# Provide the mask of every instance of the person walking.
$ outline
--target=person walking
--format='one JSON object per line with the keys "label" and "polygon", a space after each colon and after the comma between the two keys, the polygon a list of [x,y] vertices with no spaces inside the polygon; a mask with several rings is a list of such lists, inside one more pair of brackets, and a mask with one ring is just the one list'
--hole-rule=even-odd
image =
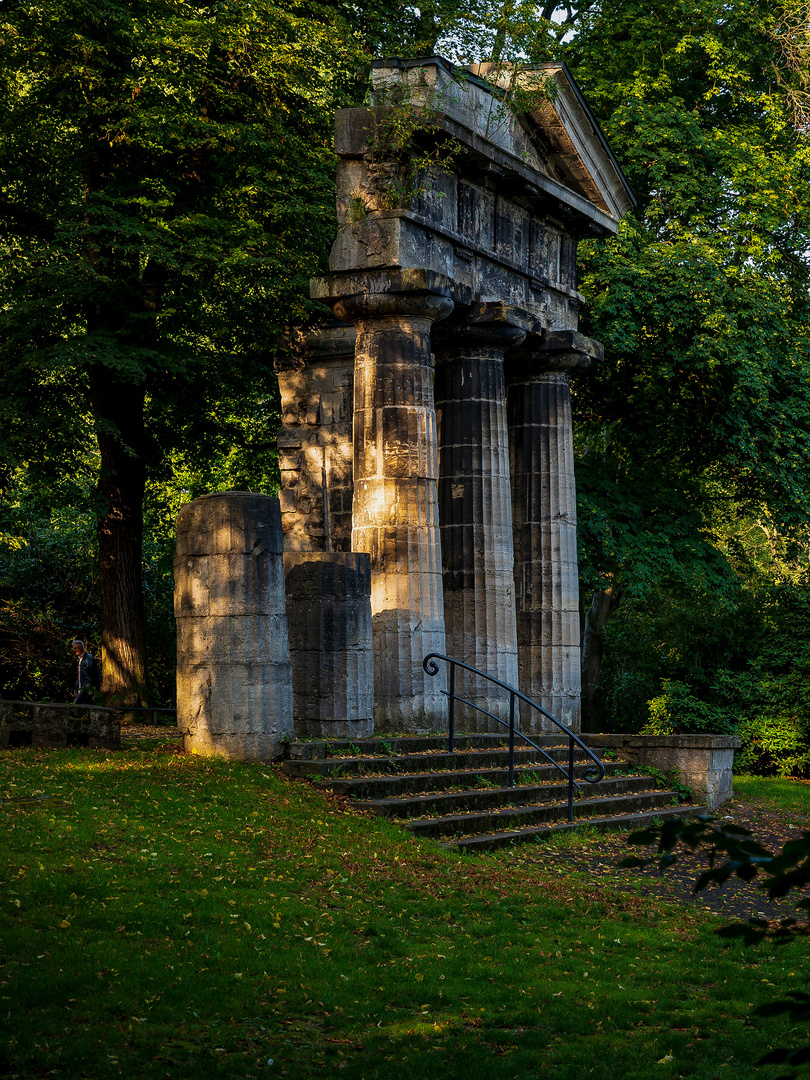
{"label": "person walking", "polygon": [[73,684],[74,704],[91,704],[93,699],[91,691],[99,689],[101,681],[99,666],[94,656],[86,650],[83,642],[75,639],[72,643],[72,649],[76,659]]}

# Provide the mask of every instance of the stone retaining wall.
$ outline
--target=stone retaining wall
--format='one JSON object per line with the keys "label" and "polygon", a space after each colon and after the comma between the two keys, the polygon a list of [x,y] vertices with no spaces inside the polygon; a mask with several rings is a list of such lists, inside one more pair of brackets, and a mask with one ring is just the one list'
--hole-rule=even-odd
{"label": "stone retaining wall", "polygon": [[95,706],[78,706],[62,703],[38,703],[15,701],[0,702],[0,749],[29,746],[59,748],[74,746],[94,748],[120,749],[122,710]]}
{"label": "stone retaining wall", "polygon": [[696,802],[706,805],[711,812],[732,797],[732,771],[734,750],[741,748],[741,741],[738,737],[713,735],[682,735],[652,736],[617,734],[585,734],[583,739],[590,747],[613,750],[619,758],[633,764],[650,766],[665,772],[673,768],[678,770],[681,782],[691,788]]}

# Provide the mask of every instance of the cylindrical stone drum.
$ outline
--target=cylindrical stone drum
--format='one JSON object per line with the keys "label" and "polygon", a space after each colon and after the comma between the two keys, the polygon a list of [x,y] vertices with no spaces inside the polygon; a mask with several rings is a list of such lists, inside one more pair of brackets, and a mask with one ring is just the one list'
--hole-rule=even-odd
{"label": "cylindrical stone drum", "polygon": [[187,751],[245,761],[269,761],[281,756],[285,740],[293,739],[292,684],[284,590],[281,516],[278,498],[253,493],[228,491],[205,496],[182,507],[178,517],[175,568],[175,612],[177,627],[177,718]]}
{"label": "cylindrical stone drum", "polygon": [[367,553],[317,553],[295,552],[284,555],[286,601],[292,666],[294,723],[297,737],[370,737],[374,730],[373,714],[374,698],[371,605],[371,561]]}

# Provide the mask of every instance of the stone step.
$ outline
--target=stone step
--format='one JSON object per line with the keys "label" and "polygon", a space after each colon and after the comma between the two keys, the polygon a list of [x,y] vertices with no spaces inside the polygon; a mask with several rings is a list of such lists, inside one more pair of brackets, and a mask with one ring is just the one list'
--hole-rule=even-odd
{"label": "stone step", "polygon": [[[567,808],[567,784],[561,777],[559,782],[521,785],[513,788],[505,786],[448,791],[442,789],[417,795],[406,794],[398,796],[356,800],[358,807],[390,818],[436,818],[459,813],[485,812],[495,808],[564,801]],[[595,785],[583,783],[582,796],[610,797],[623,794],[648,791],[650,787],[650,778],[645,776],[619,776],[605,779]],[[581,775],[586,770],[583,766],[579,771]]]}
{"label": "stone step", "polygon": [[[508,788],[509,774],[506,766],[482,769],[454,770],[359,777],[330,777],[313,781],[316,785],[358,800],[376,800],[439,792],[483,791],[499,789],[516,790],[525,786],[542,786],[558,783],[567,784],[566,776],[556,767],[544,762],[515,766],[515,788]],[[586,785],[585,775],[593,769],[592,762],[575,764],[575,779],[582,785]],[[606,767],[606,776],[628,774],[626,763],[608,763]]]}
{"label": "stone step", "polygon": [[[366,739],[314,739],[297,741],[291,745],[290,754],[292,759],[314,760],[338,757],[343,758],[394,756],[448,751],[448,735],[423,736],[381,735]],[[499,748],[508,744],[508,732],[489,734],[455,733],[455,750]],[[530,736],[537,745],[542,747],[568,745],[564,732],[556,734],[539,734]],[[522,742],[518,737],[517,746]]]}
{"label": "stone step", "polygon": [[[314,759],[289,759],[283,762],[283,769],[288,775],[306,778],[377,774],[395,774],[437,771],[458,771],[481,770],[505,766],[508,762],[508,748],[489,749],[464,750],[451,754],[445,750],[431,753],[419,753],[373,757],[334,757]],[[528,746],[515,747],[515,765],[548,764],[548,758],[568,764],[568,746],[550,745],[543,749],[548,757]],[[580,752],[575,760],[588,760]]]}
{"label": "stone step", "polygon": [[601,830],[644,828],[656,821],[687,817],[709,813],[706,806],[686,805],[664,809],[659,808],[641,811],[583,818],[571,823],[566,821],[511,830],[464,836],[454,840],[443,842],[442,846],[448,849],[470,853],[490,851],[516,844],[539,840],[586,825]]}
{"label": "stone step", "polygon": [[[445,839],[444,846],[463,851],[485,851],[508,845],[537,839],[570,826],[567,820],[567,782],[565,776],[541,753],[525,744],[515,746],[515,788],[508,787],[508,742],[502,735],[459,735],[453,755],[448,752],[446,736],[383,736],[360,740],[315,740],[293,746],[290,758],[282,764],[287,775],[309,779],[316,787],[355,799],[358,808],[397,819],[415,835]],[[652,790],[650,776],[634,774],[626,762],[606,762],[605,779],[592,785],[584,777],[595,766],[578,750],[574,772],[581,789],[575,796],[576,823],[601,828],[631,828],[658,819],[686,816],[706,808],[677,807],[675,792]],[[538,736],[536,741],[551,758],[567,768],[569,748],[563,734]]]}
{"label": "stone step", "polygon": [[[567,802],[558,801],[524,806],[508,806],[494,809],[487,813],[452,814],[439,817],[409,820],[404,824],[408,830],[418,835],[434,837],[453,835],[477,834],[516,830],[529,826],[552,823],[567,818]],[[586,821],[589,816],[603,817],[606,811],[619,815],[672,808],[672,792],[648,790],[644,792],[582,798],[575,800],[574,811],[577,819]]]}
{"label": "stone step", "polygon": [[[361,776],[343,776],[309,777],[316,786],[350,798],[375,800],[425,792],[445,791],[450,788],[467,790],[506,787],[508,783],[508,767],[483,769],[453,770]],[[565,782],[563,775],[553,765],[531,763],[515,768],[516,786],[542,783]],[[585,763],[575,766],[575,779],[585,783],[584,776],[594,766]],[[606,766],[606,776],[621,770],[626,771],[626,765],[612,763]]]}

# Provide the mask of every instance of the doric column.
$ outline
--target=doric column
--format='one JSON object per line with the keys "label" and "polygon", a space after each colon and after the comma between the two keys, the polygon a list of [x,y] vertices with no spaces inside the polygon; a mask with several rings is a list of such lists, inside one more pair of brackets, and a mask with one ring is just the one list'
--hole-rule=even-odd
{"label": "doric column", "polygon": [[[504,350],[519,343],[525,335],[517,328],[493,322],[445,330],[433,336],[437,360],[436,403],[439,418],[439,508],[447,653],[513,686],[518,684],[511,497],[503,357]],[[484,680],[458,672],[457,691],[483,709],[507,719],[508,697]],[[464,729],[485,732],[503,729],[476,710],[460,708],[458,715]]]}
{"label": "doric column", "polygon": [[437,487],[438,457],[430,334],[432,323],[452,311],[452,300],[430,292],[364,292],[341,298],[333,307],[339,318],[354,323],[357,331],[354,382],[354,488],[352,514],[352,550],[370,553],[372,574],[371,593],[375,691],[375,723],[377,731],[434,731],[446,724],[447,704],[440,687],[423,672],[422,661],[427,652],[445,652]]}
{"label": "doric column", "polygon": [[[580,727],[580,644],[575,489],[569,371],[586,367],[594,357],[601,357],[601,345],[575,332],[562,330],[531,338],[510,356],[507,367],[507,391],[514,530],[515,581],[520,689],[561,722],[577,731]],[[521,710],[522,727],[525,731],[558,730],[526,705]]]}

